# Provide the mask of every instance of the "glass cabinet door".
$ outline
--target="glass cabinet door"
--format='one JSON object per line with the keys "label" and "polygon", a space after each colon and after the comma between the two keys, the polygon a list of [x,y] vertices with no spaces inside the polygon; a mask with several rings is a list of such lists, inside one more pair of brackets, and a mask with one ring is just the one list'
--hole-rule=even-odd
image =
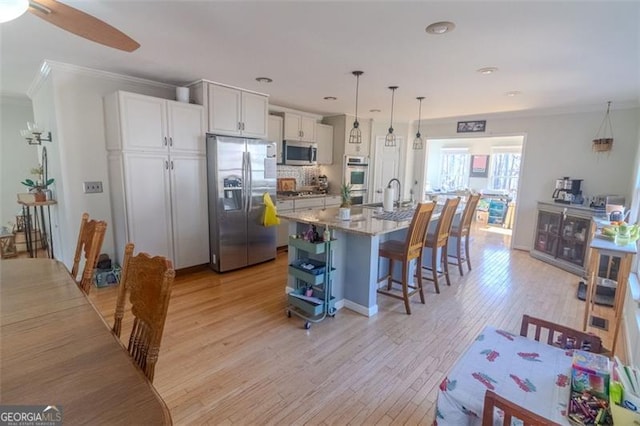
{"label": "glass cabinet door", "polygon": [[536,232],[536,239],[535,246],[536,250],[549,254],[549,255],[556,256],[557,246],[558,246],[561,218],[561,214],[543,211],[538,211],[538,220]]}
{"label": "glass cabinet door", "polygon": [[590,220],[569,215],[566,215],[561,225],[559,245],[557,253],[557,257],[580,266],[584,266],[585,253],[587,249],[588,234],[590,227]]}

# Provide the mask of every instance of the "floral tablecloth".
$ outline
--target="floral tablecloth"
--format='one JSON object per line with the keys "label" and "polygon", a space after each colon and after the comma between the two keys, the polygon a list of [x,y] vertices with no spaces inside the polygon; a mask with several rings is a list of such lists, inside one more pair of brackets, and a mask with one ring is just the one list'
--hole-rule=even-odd
{"label": "floral tablecloth", "polygon": [[437,402],[436,421],[438,426],[449,425],[481,425],[485,391],[489,389],[517,404],[560,424],[570,425],[565,416],[570,392],[570,374],[573,354],[571,350],[563,350],[488,326],[482,332],[463,355],[440,385]]}

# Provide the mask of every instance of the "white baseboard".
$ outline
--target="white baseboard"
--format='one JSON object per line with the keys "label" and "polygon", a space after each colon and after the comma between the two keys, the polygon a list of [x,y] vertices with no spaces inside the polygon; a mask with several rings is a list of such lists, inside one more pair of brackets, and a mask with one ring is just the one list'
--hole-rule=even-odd
{"label": "white baseboard", "polygon": [[349,300],[343,299],[344,303],[344,307],[362,315],[369,317],[376,315],[378,312],[378,308],[377,304],[370,307],[366,307],[356,303]]}

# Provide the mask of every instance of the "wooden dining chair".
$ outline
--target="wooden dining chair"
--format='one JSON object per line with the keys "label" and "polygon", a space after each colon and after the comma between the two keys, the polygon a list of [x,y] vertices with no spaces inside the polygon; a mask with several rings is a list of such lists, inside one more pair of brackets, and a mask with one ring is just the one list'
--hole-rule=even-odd
{"label": "wooden dining chair", "polygon": [[126,245],[121,279],[118,292],[113,330],[116,336],[120,337],[126,301],[126,296],[128,292],[134,319],[128,345],[128,352],[150,381],[153,381],[155,366],[157,361],[175,273],[169,260],[160,256],[152,257],[143,252],[133,257],[134,245],[130,243]]}
{"label": "wooden dining chair", "polygon": [[[102,245],[107,225],[105,221],[89,220],[89,214],[83,212],[71,275],[74,280],[86,295],[90,292],[97,261]],[[83,255],[84,253],[84,266],[81,276],[78,276]]]}
{"label": "wooden dining chair", "polygon": [[[466,261],[469,271],[473,268],[471,267],[469,243],[470,237],[470,230],[473,217],[480,198],[480,194],[475,194],[470,196],[466,203],[465,208],[459,221],[454,220],[449,236],[449,240],[455,237],[455,255],[447,254],[449,263],[453,265],[457,265],[461,276],[463,276],[463,263]],[[464,257],[462,251],[462,241],[464,238]],[[456,262],[452,262],[450,258],[455,258]]]}
{"label": "wooden dining chair", "polygon": [[485,394],[482,421],[482,426],[494,426],[494,407],[504,412],[503,425],[511,426],[513,418],[521,420],[524,426],[549,426],[558,424],[526,409],[510,401],[488,389]]}
{"label": "wooden dining chair", "polygon": [[579,349],[599,354],[604,352],[601,338],[597,336],[580,331],[558,324],[524,314],[522,318],[520,335],[524,337],[528,337],[530,326],[533,326],[534,335],[533,336],[536,341],[540,341],[542,333],[546,334],[546,343],[563,349]]}
{"label": "wooden dining chair", "polygon": [[[408,231],[406,241],[390,240],[386,241],[380,244],[379,249],[379,257],[383,257],[389,259],[389,270],[388,275],[379,279],[378,283],[387,280],[387,286],[377,290],[378,293],[400,299],[404,301],[406,313],[411,315],[410,301],[410,297],[419,292],[421,303],[425,303],[420,269],[422,262],[422,254],[427,228],[433,211],[435,207],[435,203],[430,202],[418,204]],[[393,280],[393,269],[395,261],[402,262],[402,281]],[[416,285],[409,284],[410,262],[417,259],[416,270]],[[402,295],[393,291],[393,283],[401,285]]]}
{"label": "wooden dining chair", "polygon": [[[438,278],[443,275],[445,276],[447,285],[450,285],[447,256],[449,235],[453,219],[458,205],[460,201],[460,197],[447,199],[444,205],[439,219],[435,228],[434,233],[427,232],[424,247],[431,249],[431,267],[422,266],[422,269],[431,270],[431,277],[422,277],[428,280],[434,282],[436,292],[440,294]],[[441,250],[440,262],[438,262],[438,250]],[[438,263],[440,263],[443,273],[439,273]]]}

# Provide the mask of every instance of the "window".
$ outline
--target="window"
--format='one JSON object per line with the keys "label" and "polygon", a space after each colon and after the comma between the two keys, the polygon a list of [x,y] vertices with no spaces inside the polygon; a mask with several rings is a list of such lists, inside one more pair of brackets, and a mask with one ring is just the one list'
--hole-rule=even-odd
{"label": "window", "polygon": [[441,189],[451,189],[464,188],[468,186],[469,178],[469,174],[470,158],[467,149],[443,149],[442,152],[441,177]]}
{"label": "window", "polygon": [[502,149],[493,151],[491,161],[490,185],[491,189],[498,190],[505,190],[511,192],[516,192],[518,187],[518,179],[521,162],[521,153],[520,148],[513,148],[511,149]]}

